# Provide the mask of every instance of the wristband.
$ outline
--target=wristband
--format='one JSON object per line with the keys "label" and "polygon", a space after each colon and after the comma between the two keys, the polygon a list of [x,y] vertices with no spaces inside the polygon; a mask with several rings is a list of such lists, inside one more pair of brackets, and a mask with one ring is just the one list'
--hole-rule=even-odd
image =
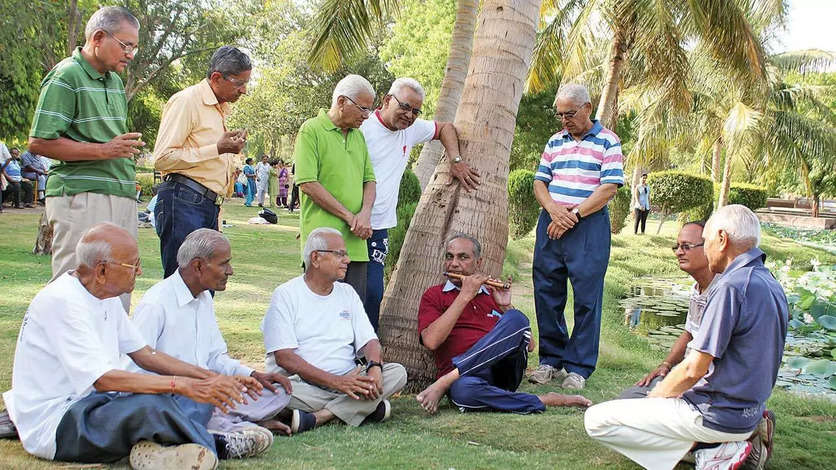
{"label": "wristband", "polygon": [[659,365],[662,366],[666,366],[669,370],[672,369],[672,365],[666,361],[664,361]]}
{"label": "wristband", "polygon": [[380,362],[374,361],[369,361],[367,366],[366,369],[366,373],[368,373],[372,367],[379,367],[381,370],[382,372],[382,365]]}

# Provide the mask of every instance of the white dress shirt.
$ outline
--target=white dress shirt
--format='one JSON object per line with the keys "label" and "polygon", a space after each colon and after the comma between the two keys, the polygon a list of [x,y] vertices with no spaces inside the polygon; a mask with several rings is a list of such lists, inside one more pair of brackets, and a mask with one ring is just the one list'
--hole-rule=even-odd
{"label": "white dress shirt", "polygon": [[[225,375],[241,375],[248,376],[254,371],[228,356],[227,346],[220,332],[215,315],[213,299],[208,290],[201,293],[194,297],[177,270],[171,275],[147,291],[136,308],[132,318],[132,322],[150,347],[188,363]],[[143,371],[133,365],[132,371]]]}

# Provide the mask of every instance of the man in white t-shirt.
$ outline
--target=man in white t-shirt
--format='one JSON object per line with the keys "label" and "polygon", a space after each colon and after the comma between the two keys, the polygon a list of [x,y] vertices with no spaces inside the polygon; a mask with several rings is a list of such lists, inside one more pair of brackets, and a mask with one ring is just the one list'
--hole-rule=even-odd
{"label": "man in white t-shirt", "polygon": [[[383,363],[380,343],[365,313],[359,296],[351,286],[337,281],[343,278],[350,262],[341,233],[335,229],[324,227],[313,230],[309,235],[304,246],[305,273],[277,287],[261,326],[265,341],[267,371],[289,375],[293,387],[289,407],[292,411],[291,428],[293,433],[303,432],[326,423],[335,417],[352,426],[383,421],[391,414],[390,396],[403,388],[407,378],[405,367],[396,363]],[[363,366],[356,365],[355,359],[364,357],[368,362]]]}
{"label": "man in white t-shirt", "polygon": [[[205,427],[215,405],[227,411],[246,401],[243,391],[256,398],[263,387],[252,377],[218,375],[149,348],[127,317],[118,295],[133,291],[136,276],[142,273],[136,241],[126,230],[111,223],[93,225],[82,237],[76,249],[77,268],[55,279],[36,295],[23,319],[16,347],[11,390],[2,395],[26,452],[48,460],[91,462],[114,462],[129,455],[133,469],[187,468],[204,469],[216,468],[218,456],[231,457],[262,452],[263,439],[243,431],[227,439],[209,433]],[[162,375],[137,374],[125,371],[120,364],[120,354],[126,354],[141,367]]]}
{"label": "man in white t-shirt", "polygon": [[373,232],[367,243],[369,259],[364,306],[373,327],[377,332],[380,306],[384,290],[384,263],[388,247],[388,229],[397,226],[396,210],[401,179],[406,168],[412,147],[433,140],[440,140],[450,162],[450,172],[468,192],[479,186],[479,174],[461,159],[457,131],[452,123],[418,119],[425,95],[424,89],[415,79],[405,77],[396,79],[383,99],[381,107],[359,127],[366,142],[376,179],[376,195],[370,220]]}
{"label": "man in white t-shirt", "polygon": [[[258,428],[267,434],[268,440],[272,440],[271,430],[289,435],[289,427],[274,419],[287,405],[291,388],[290,382],[285,376],[257,371],[230,357],[216,319],[213,298],[209,290],[217,292],[226,290],[227,279],[233,274],[230,243],[223,234],[213,229],[200,228],[187,235],[177,252],[178,269],[171,275],[148,290],[135,310],[131,320],[149,346],[181,360],[219,374],[249,376],[259,381],[265,388],[261,396],[245,405],[240,405],[228,414],[216,409],[207,427],[212,431],[229,432],[245,427]],[[144,372],[132,363],[128,365],[138,372]]]}

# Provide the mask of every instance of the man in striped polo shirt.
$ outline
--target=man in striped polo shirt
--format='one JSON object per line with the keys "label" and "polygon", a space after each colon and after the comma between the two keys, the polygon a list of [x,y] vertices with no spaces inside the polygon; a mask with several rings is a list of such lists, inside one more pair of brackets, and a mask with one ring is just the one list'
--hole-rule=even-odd
{"label": "man in striped polo shirt", "polygon": [[[55,66],[42,81],[40,95],[29,136],[29,148],[32,153],[48,156],[61,162],[52,168],[46,187],[46,217],[53,230],[52,257],[52,280],[76,266],[75,249],[82,234],[96,223],[111,222],[123,227],[133,236],[137,236],[137,215],[135,197],[135,165],[132,158],[144,144],[139,133],[127,133],[127,104],[123,83],[117,73],[123,71],[134,57],[137,47],[139,23],[129,11],[120,7],[104,7],[95,12],[88,21],[85,30],[85,44]],[[112,270],[129,269],[112,263],[103,263],[104,269]],[[121,298],[127,310],[130,304],[130,293]]]}
{"label": "man in striped polo shirt", "polygon": [[[533,280],[535,292],[535,306],[539,331],[539,368],[528,377],[531,382],[543,384],[557,378],[564,388],[582,389],[595,368],[597,362],[604,279],[610,253],[610,224],[606,205],[623,183],[623,159],[620,140],[614,133],[590,118],[592,107],[586,87],[570,83],[559,90],[555,104],[558,115],[565,127],[549,139],[535,176],[534,193],[542,209],[537,227],[533,269]],[[572,283],[574,303],[574,327],[571,338],[568,334],[564,313],[567,297],[567,279]]]}

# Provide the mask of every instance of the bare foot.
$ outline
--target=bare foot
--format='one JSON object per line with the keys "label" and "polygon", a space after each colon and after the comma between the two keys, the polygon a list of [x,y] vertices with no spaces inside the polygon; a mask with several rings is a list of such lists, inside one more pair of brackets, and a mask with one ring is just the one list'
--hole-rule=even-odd
{"label": "bare foot", "polygon": [[543,395],[538,395],[538,397],[545,406],[575,406],[583,408],[587,408],[593,404],[589,399],[579,395],[565,395],[554,392],[549,392]]}
{"label": "bare foot", "polygon": [[433,414],[437,411],[439,402],[446,390],[435,382],[416,396],[416,399],[428,413]]}
{"label": "bare foot", "polygon": [[255,423],[269,430],[275,434],[279,434],[289,436],[292,434],[291,429],[289,426],[276,419],[270,419]]}

